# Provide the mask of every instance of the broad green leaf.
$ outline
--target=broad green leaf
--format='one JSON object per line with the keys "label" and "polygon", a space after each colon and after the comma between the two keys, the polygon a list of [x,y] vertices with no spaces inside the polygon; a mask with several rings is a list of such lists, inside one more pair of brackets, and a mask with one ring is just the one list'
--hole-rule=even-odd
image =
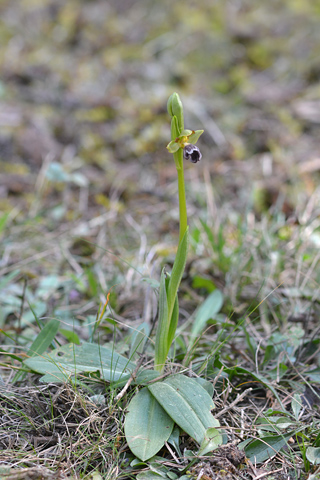
{"label": "broad green leaf", "polygon": [[133,384],[138,385],[143,385],[152,380],[154,380],[159,376],[159,372],[154,370],[141,370],[138,374],[136,378],[133,383]]}
{"label": "broad green leaf", "polygon": [[279,430],[284,429],[288,429],[286,428],[291,427],[295,424],[294,420],[287,417],[272,416],[268,416],[268,417],[259,418],[256,424],[257,428],[260,430],[272,432],[279,433]]}
{"label": "broad green leaf", "polygon": [[[166,459],[161,459],[161,463],[160,464],[153,461],[149,463],[149,466],[150,470],[139,473],[136,477],[137,480],[159,480],[163,479],[170,480],[177,480],[179,476],[175,473],[169,470],[170,469],[162,464]],[[159,459],[161,458],[160,456]]]}
{"label": "broad green leaf", "polygon": [[320,369],[319,367],[312,370],[305,372],[305,375],[309,377],[310,380],[316,383],[320,383]]}
{"label": "broad green leaf", "polygon": [[[147,370],[141,369],[138,374],[135,378],[132,383],[134,385],[145,385],[151,381],[154,380],[159,377],[160,373],[159,371],[151,370]],[[112,381],[112,386],[115,388],[120,388],[124,386],[129,379],[131,375],[123,375],[125,376],[121,376],[121,379],[117,381]]]}
{"label": "broad green leaf", "polygon": [[160,480],[164,478],[169,478],[166,476],[164,476],[155,472],[150,471],[146,471],[138,474],[136,477],[137,480]]}
{"label": "broad green leaf", "polygon": [[314,442],[314,446],[317,447],[319,447],[320,445],[320,432],[319,432]]}
{"label": "broad green leaf", "polygon": [[220,310],[223,304],[223,296],[220,290],[214,290],[206,299],[201,305],[196,312],[192,327],[191,334],[190,344],[194,343],[194,340],[204,328],[206,324],[209,319],[214,317]]}
{"label": "broad green leaf", "polygon": [[133,397],[129,404],[124,427],[126,439],[130,449],[137,457],[144,461],[149,459],[159,451],[170,436],[174,425],[174,422],[151,394],[147,388],[144,388]]}
{"label": "broad green leaf", "polygon": [[60,321],[56,319],[53,319],[48,322],[36,337],[26,355],[33,357],[38,354],[39,356],[46,351],[51,344],[55,337],[59,329]]}
{"label": "broad green leaf", "polygon": [[39,373],[46,375],[41,381],[48,381],[59,382],[67,380],[72,375],[84,372],[94,372],[99,371],[103,379],[109,381],[114,381],[119,380],[122,376],[129,375],[135,368],[135,364],[129,361],[125,358],[109,348],[90,343],[85,342],[81,345],[69,344],[56,349],[50,353],[42,356],[38,355],[24,361],[29,368]]}
{"label": "broad green leaf", "polygon": [[181,375],[177,375],[149,386],[148,388],[157,400],[175,422],[180,427],[200,444],[204,440],[206,430],[211,427],[219,427],[219,422],[212,415],[210,410],[214,408],[214,404],[208,393],[194,379]]}
{"label": "broad green leaf", "polygon": [[139,466],[143,467],[147,465],[146,462],[141,461],[141,460],[136,457],[134,457],[134,458],[130,463],[130,467],[141,467]]}
{"label": "broad green leaf", "polygon": [[58,371],[58,368],[57,370],[47,374],[43,375],[39,380],[43,383],[67,383],[73,376],[74,378],[74,372],[69,372],[65,370],[61,369],[61,371]]}
{"label": "broad green leaf", "polygon": [[175,480],[178,476],[174,473],[170,471],[168,467],[163,464],[168,460],[162,457],[156,456],[150,460],[149,465],[151,472],[153,472],[160,475],[164,478],[168,480],[168,479]]}
{"label": "broad green leaf", "polygon": [[186,263],[188,247],[188,227],[179,245],[174,263],[169,282],[167,294],[168,310],[168,317],[171,318],[174,306],[176,300],[176,296],[179,288],[184,271]]}
{"label": "broad green leaf", "polygon": [[289,433],[291,434],[282,435],[266,436],[261,439],[257,439],[251,442],[245,449],[246,456],[254,463],[260,463],[270,458],[279,452],[287,443],[287,442],[291,437],[294,433]]}
{"label": "broad green leaf", "polygon": [[309,461],[314,465],[316,465],[320,464],[320,448],[318,447],[313,447],[309,446],[311,447],[307,447],[306,452],[306,456]]}
{"label": "broad green leaf", "polygon": [[171,471],[168,471],[167,474],[167,478],[170,480],[176,480],[180,478],[179,476],[178,478],[178,475]]}
{"label": "broad green leaf", "polygon": [[205,437],[200,446],[199,453],[197,454],[202,455],[204,455],[214,450],[220,446],[223,442],[222,441],[222,437],[219,431],[215,428],[210,428],[206,430]]}
{"label": "broad green leaf", "polygon": [[296,420],[298,421],[299,419],[299,414],[301,410],[302,406],[302,402],[301,395],[297,394],[294,394],[293,397],[291,404],[292,410]]}
{"label": "broad green leaf", "polygon": [[212,383],[208,381],[201,377],[196,377],[194,380],[198,383],[206,390],[210,397],[211,398],[213,397],[214,393],[214,388]]}
{"label": "broad green leaf", "polygon": [[80,340],[78,336],[74,331],[66,329],[60,329],[59,331],[69,342],[74,343],[78,345],[80,345]]}
{"label": "broad green leaf", "polygon": [[168,314],[168,308],[166,287],[165,270],[163,268],[161,275],[160,283],[159,300],[159,304],[158,323],[156,336],[155,343],[155,369],[161,371],[165,363],[167,355],[169,349],[167,345],[168,341],[168,337],[169,325],[170,320]]}
{"label": "broad green leaf", "polygon": [[36,292],[36,297],[47,298],[61,286],[62,282],[61,278],[59,276],[55,275],[47,275],[41,280]]}
{"label": "broad green leaf", "polygon": [[196,289],[203,288],[204,288],[210,293],[216,289],[215,284],[210,280],[204,277],[197,275],[195,275],[192,280],[192,287]]}

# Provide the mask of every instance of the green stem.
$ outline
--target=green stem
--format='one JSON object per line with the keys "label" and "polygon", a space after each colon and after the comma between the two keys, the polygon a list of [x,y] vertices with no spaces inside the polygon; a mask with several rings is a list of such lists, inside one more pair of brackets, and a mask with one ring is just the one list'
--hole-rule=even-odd
{"label": "green stem", "polygon": [[179,205],[179,215],[180,221],[179,240],[179,244],[180,244],[185,233],[187,229],[187,209],[186,204],[185,183],[184,179],[183,158],[183,153],[181,149],[174,154],[178,177],[178,183]]}
{"label": "green stem", "polygon": [[[185,189],[183,155],[181,147],[178,151],[173,154],[176,166],[178,177],[179,208],[180,229],[179,230],[179,246],[187,229],[187,213]],[[171,125],[171,140],[175,140],[184,129],[184,119],[182,103],[178,94],[174,92],[168,100],[168,111],[172,118]]]}

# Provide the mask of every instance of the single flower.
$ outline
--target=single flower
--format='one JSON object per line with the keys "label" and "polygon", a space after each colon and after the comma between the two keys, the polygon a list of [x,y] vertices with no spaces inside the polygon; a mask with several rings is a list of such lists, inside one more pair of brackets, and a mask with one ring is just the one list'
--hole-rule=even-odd
{"label": "single flower", "polygon": [[190,159],[192,163],[196,163],[200,160],[202,156],[200,150],[194,145],[197,141],[203,132],[203,130],[196,130],[198,131],[190,130],[183,130],[179,136],[174,140],[171,141],[167,146],[168,151],[171,153],[176,153],[181,147],[184,151],[184,159]]}

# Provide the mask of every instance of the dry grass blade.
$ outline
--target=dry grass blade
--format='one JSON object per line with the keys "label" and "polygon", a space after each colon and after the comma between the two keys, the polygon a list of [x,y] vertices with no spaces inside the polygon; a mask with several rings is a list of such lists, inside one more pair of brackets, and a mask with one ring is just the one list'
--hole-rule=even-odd
{"label": "dry grass blade", "polygon": [[[1,397],[1,404],[0,409],[3,422],[3,432],[7,433],[0,437],[2,448],[0,455],[0,461],[4,464],[11,463],[12,459],[16,468],[23,464],[31,464],[37,459],[38,465],[71,474],[73,472],[91,470],[103,464],[106,471],[112,467],[117,460],[117,451],[114,446],[118,444],[121,435],[120,420],[121,414],[120,410],[114,411],[111,405],[96,404],[83,392],[66,385],[59,387],[52,385],[37,387],[14,388]],[[41,475],[41,470],[31,470],[29,475]],[[43,478],[47,478],[48,470],[44,469]],[[60,478],[51,471],[52,478]]]}

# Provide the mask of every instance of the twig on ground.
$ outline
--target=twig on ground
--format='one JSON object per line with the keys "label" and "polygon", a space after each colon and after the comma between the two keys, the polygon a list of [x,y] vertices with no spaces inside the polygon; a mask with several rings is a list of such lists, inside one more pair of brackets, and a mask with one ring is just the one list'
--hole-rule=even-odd
{"label": "twig on ground", "polygon": [[145,356],[141,355],[139,360],[135,369],[132,373],[130,377],[127,382],[123,388],[115,398],[115,400],[116,402],[122,398],[128,389],[130,385],[135,378],[138,372],[138,371],[142,364]]}
{"label": "twig on ground", "polygon": [[252,388],[250,387],[240,394],[232,403],[216,414],[215,413],[215,418],[217,418],[219,417],[235,406],[238,402],[242,400],[246,395],[252,391]]}
{"label": "twig on ground", "polygon": [[282,468],[276,470],[263,472],[263,473],[253,478],[255,479],[252,480],[259,480],[264,477],[267,476],[277,473],[283,470]]}
{"label": "twig on ground", "polygon": [[177,457],[174,452],[171,448],[167,441],[166,440],[165,445],[166,447],[174,459],[177,463],[177,464],[181,464],[181,462]]}

